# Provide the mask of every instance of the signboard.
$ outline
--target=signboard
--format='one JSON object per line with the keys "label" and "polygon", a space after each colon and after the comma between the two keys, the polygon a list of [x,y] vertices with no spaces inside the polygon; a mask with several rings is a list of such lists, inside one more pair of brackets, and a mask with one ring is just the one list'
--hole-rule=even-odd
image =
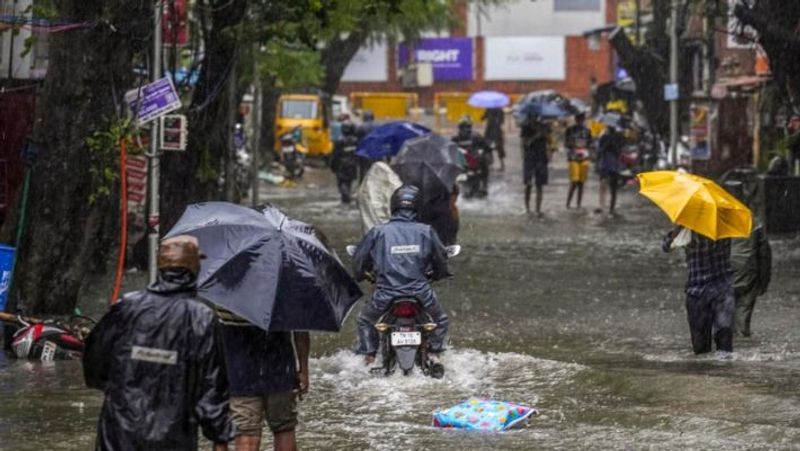
{"label": "signboard", "polygon": [[345,70],[342,77],[342,81],[349,82],[384,82],[388,80],[388,54],[386,45],[382,43],[369,47],[361,48],[351,60]]}
{"label": "signboard", "polygon": [[160,79],[136,89],[126,92],[125,96],[125,100],[140,125],[151,121],[161,116],[181,108],[181,102],[170,77],[164,77]]}
{"label": "signboard", "polygon": [[134,210],[138,207],[143,207],[145,203],[147,180],[147,158],[144,156],[127,155],[126,162],[127,169],[126,173],[127,185],[128,203],[129,209]]}
{"label": "signboard", "polygon": [[167,115],[160,118],[161,124],[159,128],[159,148],[163,150],[183,151],[186,149],[188,134],[188,125],[186,116],[182,115]]}
{"label": "signboard", "polygon": [[485,38],[485,63],[484,76],[485,80],[566,80],[566,39],[562,36],[540,37],[491,37]]}
{"label": "signboard", "polygon": [[706,105],[693,104],[691,107],[690,138],[690,145],[691,157],[695,160],[709,160],[711,157],[710,134],[710,108]]}
{"label": "signboard", "polygon": [[664,84],[664,101],[675,101],[679,99],[679,84]]}
{"label": "signboard", "polygon": [[433,69],[433,81],[449,81],[464,80],[468,81],[473,79],[473,42],[471,38],[426,38],[412,44],[400,44],[398,51],[398,62],[399,68],[405,67],[410,63],[430,63]]}

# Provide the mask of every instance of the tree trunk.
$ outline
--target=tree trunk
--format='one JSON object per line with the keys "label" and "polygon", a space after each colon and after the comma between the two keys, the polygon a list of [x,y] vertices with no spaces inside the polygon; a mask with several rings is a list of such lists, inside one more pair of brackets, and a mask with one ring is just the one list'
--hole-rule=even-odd
{"label": "tree trunk", "polygon": [[345,39],[339,38],[328,43],[321,53],[321,61],[324,67],[325,72],[322,86],[322,90],[330,97],[334,95],[338,89],[343,74],[348,64],[366,41],[368,36],[367,32],[355,31],[349,34]]}
{"label": "tree trunk", "polygon": [[204,39],[205,47],[202,69],[189,110],[189,137],[186,153],[166,154],[162,160],[162,231],[166,232],[173,226],[188,204],[222,198],[224,192],[218,183],[233,153],[232,142],[236,105],[229,93],[236,88],[235,70],[239,55],[239,45],[235,28],[243,20],[247,4],[247,0],[219,0],[201,6],[201,23],[205,14],[209,14],[210,24],[206,28]]}
{"label": "tree trunk", "polygon": [[610,41],[618,55],[622,65],[636,83],[637,95],[644,105],[645,115],[650,125],[663,136],[667,136],[669,128],[668,105],[663,98],[663,87],[666,81],[666,67],[663,61],[651,52],[647,47],[637,48],[630,41],[624,32],[620,29],[610,37]]}
{"label": "tree trunk", "polygon": [[[33,166],[27,225],[19,253],[14,295],[18,294],[28,313],[62,314],[71,312],[76,304],[79,290],[89,274],[115,254],[114,239],[118,222],[116,181],[108,176],[118,175],[118,149],[114,145],[98,148],[89,146],[86,141],[97,132],[108,131],[118,114],[116,104],[132,83],[134,54],[148,44],[135,38],[148,35],[152,3],[120,0],[64,0],[55,3],[60,17],[70,21],[99,23],[94,27],[49,35],[50,63],[37,111],[34,139],[42,145],[42,153]],[[105,23],[134,25],[112,29]]]}
{"label": "tree trunk", "polygon": [[259,161],[265,166],[271,165],[275,158],[274,148],[276,139],[274,126],[276,119],[276,111],[277,103],[281,93],[276,85],[276,81],[274,77],[265,77],[262,82],[262,95],[261,110],[262,108],[260,147]]}

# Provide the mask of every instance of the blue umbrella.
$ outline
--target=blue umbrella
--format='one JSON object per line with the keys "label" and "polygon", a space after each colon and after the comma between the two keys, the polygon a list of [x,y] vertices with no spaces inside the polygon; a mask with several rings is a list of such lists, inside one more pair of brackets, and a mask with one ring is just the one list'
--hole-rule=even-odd
{"label": "blue umbrella", "polygon": [[542,118],[561,118],[569,116],[574,113],[564,105],[560,103],[550,102],[539,102],[533,101],[522,106],[519,111],[519,114],[523,116],[536,116]]}
{"label": "blue umbrella", "polygon": [[468,100],[468,105],[479,108],[501,108],[507,106],[510,102],[509,97],[499,91],[479,91],[472,94]]}
{"label": "blue umbrella", "polygon": [[357,284],[338,259],[317,236],[312,226],[282,217],[271,207],[262,212],[225,202],[209,202],[190,205],[178,222],[164,238],[185,234],[196,236],[204,256],[198,278],[198,291],[207,300],[230,311],[267,331],[311,330],[338,331],[352,307],[362,294]]}
{"label": "blue umbrella", "polygon": [[359,144],[356,153],[356,155],[366,158],[373,159],[381,159],[394,156],[401,150],[403,143],[409,139],[431,133],[431,129],[415,123],[404,121],[398,121],[396,122],[391,122],[375,127]]}

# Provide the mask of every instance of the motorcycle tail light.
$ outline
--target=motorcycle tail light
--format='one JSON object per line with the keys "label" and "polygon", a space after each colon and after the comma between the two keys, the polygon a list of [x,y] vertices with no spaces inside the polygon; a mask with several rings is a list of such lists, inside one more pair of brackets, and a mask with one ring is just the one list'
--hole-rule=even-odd
{"label": "motorcycle tail light", "polygon": [[416,317],[419,311],[417,304],[413,302],[399,302],[394,305],[392,312],[396,317],[407,318],[412,318]]}
{"label": "motorcycle tail light", "polygon": [[374,327],[379,333],[383,333],[387,332],[390,328],[390,325],[389,325],[385,323],[376,323]]}

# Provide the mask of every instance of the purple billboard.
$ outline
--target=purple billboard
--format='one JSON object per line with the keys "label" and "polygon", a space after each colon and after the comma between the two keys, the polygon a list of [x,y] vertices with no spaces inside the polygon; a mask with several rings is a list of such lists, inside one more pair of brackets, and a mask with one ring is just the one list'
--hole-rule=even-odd
{"label": "purple billboard", "polygon": [[419,40],[413,44],[399,44],[398,63],[401,68],[406,66],[410,62],[409,51],[413,49],[414,61],[420,63],[432,63],[434,81],[440,81],[473,80],[473,47],[471,38],[428,38]]}

